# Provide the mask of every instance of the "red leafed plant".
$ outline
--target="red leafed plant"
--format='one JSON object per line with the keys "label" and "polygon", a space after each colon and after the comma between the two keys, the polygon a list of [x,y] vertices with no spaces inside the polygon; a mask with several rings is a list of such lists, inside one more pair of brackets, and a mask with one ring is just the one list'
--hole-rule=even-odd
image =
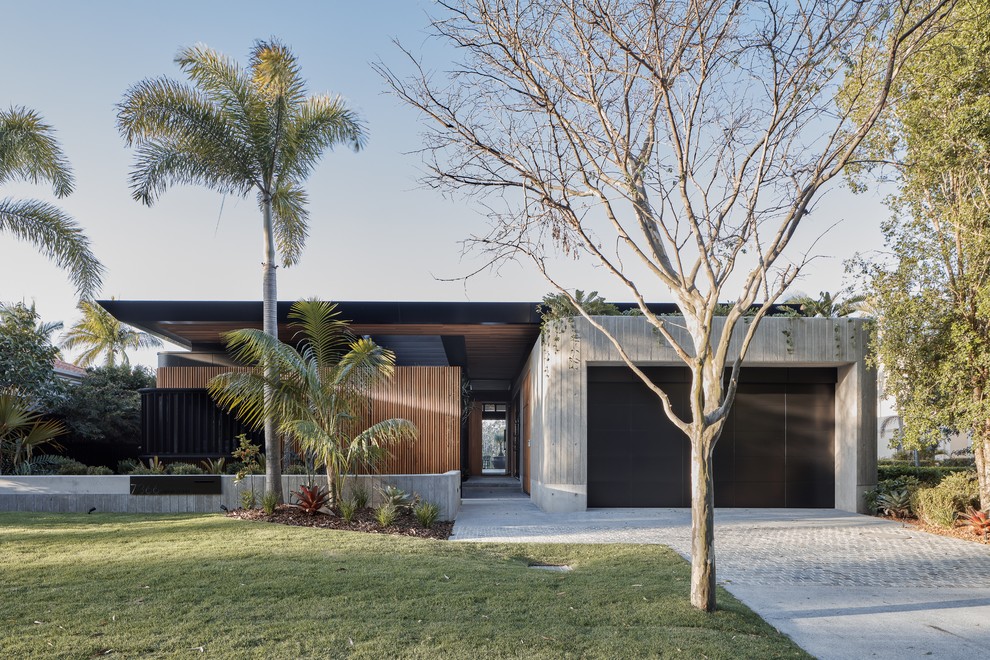
{"label": "red leafed plant", "polygon": [[970,508],[968,512],[959,515],[959,520],[963,522],[963,526],[967,528],[976,534],[981,535],[986,539],[990,531],[990,515],[986,512]]}
{"label": "red leafed plant", "polygon": [[316,513],[322,508],[326,506],[329,495],[328,491],[318,485],[301,485],[299,490],[292,493],[297,500],[297,506],[303,511],[311,515]]}

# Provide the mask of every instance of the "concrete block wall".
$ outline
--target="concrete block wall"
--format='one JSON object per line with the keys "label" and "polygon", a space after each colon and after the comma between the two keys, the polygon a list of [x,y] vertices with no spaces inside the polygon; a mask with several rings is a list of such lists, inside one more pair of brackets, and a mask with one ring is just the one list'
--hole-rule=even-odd
{"label": "concrete block wall", "polygon": [[[249,476],[237,484],[233,476],[222,476],[221,495],[130,495],[130,476],[0,476],[0,511],[67,512],[85,513],[94,508],[100,512],[131,513],[205,513],[221,511],[221,505],[233,510],[241,505],[241,492],[254,488],[259,501],[264,492],[264,476]],[[386,485],[392,485],[440,506],[440,520],[453,520],[459,510],[461,475],[459,471],[450,471],[442,474],[412,475],[361,475],[348,479],[349,484],[362,483],[372,497],[373,506],[381,501],[379,490]],[[283,491],[287,500],[291,501],[291,492],[310,482],[310,477],[303,475],[283,476]],[[316,475],[316,483],[325,485],[325,477]]]}

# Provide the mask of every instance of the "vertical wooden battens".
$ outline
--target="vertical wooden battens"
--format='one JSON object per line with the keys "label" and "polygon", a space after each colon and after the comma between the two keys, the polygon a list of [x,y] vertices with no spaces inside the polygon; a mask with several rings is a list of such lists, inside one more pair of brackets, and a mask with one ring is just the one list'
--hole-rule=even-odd
{"label": "vertical wooden battens", "polygon": [[[414,422],[419,432],[418,439],[392,447],[390,457],[377,467],[379,472],[393,474],[433,474],[460,469],[461,376],[459,367],[396,367],[394,378],[372,390],[366,418],[361,420],[359,431],[382,420],[398,417]],[[198,367],[160,367],[157,373],[159,390],[183,388],[206,388],[210,379],[222,373],[233,371],[247,371],[247,367],[209,366]]]}

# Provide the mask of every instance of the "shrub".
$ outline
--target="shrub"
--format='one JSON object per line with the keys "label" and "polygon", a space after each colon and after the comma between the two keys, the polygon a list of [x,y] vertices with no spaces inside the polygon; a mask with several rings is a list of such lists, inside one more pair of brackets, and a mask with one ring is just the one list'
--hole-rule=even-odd
{"label": "shrub", "polygon": [[390,504],[395,507],[397,512],[410,509],[416,504],[416,498],[407,493],[403,490],[387,484],[381,491],[384,504]]}
{"label": "shrub", "polygon": [[87,475],[87,466],[79,461],[60,455],[42,454],[32,456],[22,461],[13,469],[12,474],[45,476],[50,475]]}
{"label": "shrub", "polygon": [[63,475],[87,475],[88,467],[83,463],[73,459],[61,457],[58,458],[63,458],[59,462],[58,468],[54,474]]}
{"label": "shrub", "polygon": [[283,474],[288,475],[307,475],[308,471],[305,465],[296,463],[291,465],[283,471]]}
{"label": "shrub", "polygon": [[265,472],[264,456],[261,452],[260,446],[253,444],[246,434],[241,434],[235,437],[239,442],[239,446],[232,451],[232,456],[239,461],[240,468],[236,472],[236,481],[240,481],[250,474],[260,474]]}
{"label": "shrub", "polygon": [[399,512],[397,506],[390,502],[385,502],[375,510],[375,517],[380,526],[384,528],[388,527],[394,523],[398,516]]}
{"label": "shrub", "polygon": [[346,498],[339,503],[339,513],[343,520],[349,523],[352,522],[355,515],[358,509],[357,503],[354,498]]}
{"label": "shrub", "polygon": [[878,480],[885,481],[907,476],[915,476],[923,485],[935,486],[944,478],[952,474],[970,471],[964,467],[917,467],[907,464],[900,464],[896,465],[878,465]]}
{"label": "shrub", "polygon": [[241,505],[243,509],[254,509],[256,505],[256,496],[253,490],[245,489],[240,492]]}
{"label": "shrub", "polygon": [[877,509],[885,514],[897,518],[908,517],[912,512],[911,506],[912,494],[908,489],[903,488],[880,493],[876,501],[876,505]]}
{"label": "shrub", "polygon": [[438,518],[440,511],[439,506],[431,502],[421,502],[413,508],[414,514],[418,521],[423,527],[430,528]]}
{"label": "shrub", "polygon": [[96,466],[91,466],[87,468],[86,475],[95,475],[100,476],[111,475],[115,474],[113,470],[107,467],[102,465]]}
{"label": "shrub", "polygon": [[951,529],[955,521],[957,515],[978,504],[979,496],[977,480],[974,472],[963,472],[947,476],[937,487],[920,489],[916,494],[914,500],[914,507],[920,519],[927,523]]}
{"label": "shrub", "polygon": [[166,467],[156,455],[146,465],[142,461],[138,460],[132,469],[127,473],[134,475],[165,474],[166,472]]}
{"label": "shrub", "polygon": [[[914,496],[915,492],[921,487],[921,483],[916,476],[903,476],[895,478],[883,480],[878,483],[877,487],[869,491],[865,495],[866,504],[869,511],[876,512],[878,509],[878,504],[881,497],[897,491],[906,490],[910,501]],[[910,515],[916,515],[912,508],[909,512]]]}
{"label": "shrub", "polygon": [[117,462],[117,473],[122,475],[131,474],[140,462],[136,459],[127,458]]}
{"label": "shrub", "polygon": [[220,475],[224,474],[225,464],[225,457],[221,457],[217,459],[204,459],[201,463],[203,470],[206,474],[211,474]]}
{"label": "shrub", "polygon": [[941,467],[960,467],[969,469],[973,469],[975,466],[975,459],[972,457],[951,457],[941,461]]}
{"label": "shrub", "polygon": [[272,515],[275,511],[279,502],[278,494],[273,491],[267,491],[262,498],[262,509],[266,515]]}
{"label": "shrub", "polygon": [[178,462],[179,463],[174,463],[168,466],[168,473],[175,475],[197,475],[204,474],[204,471],[200,467],[190,463]]}
{"label": "shrub", "polygon": [[329,496],[329,492],[324,488],[318,485],[302,485],[299,489],[291,494],[297,498],[297,506],[304,512],[312,515],[316,513],[321,509],[326,506]]}
{"label": "shrub", "polygon": [[357,509],[365,509],[368,505],[370,495],[368,490],[364,485],[357,481],[351,490],[351,498],[354,502]]}

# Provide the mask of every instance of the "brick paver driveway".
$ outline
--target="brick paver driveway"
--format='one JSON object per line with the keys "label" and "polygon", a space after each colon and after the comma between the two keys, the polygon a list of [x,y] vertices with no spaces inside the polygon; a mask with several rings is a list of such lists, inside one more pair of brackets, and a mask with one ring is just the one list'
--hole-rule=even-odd
{"label": "brick paver driveway", "polygon": [[[719,582],[805,649],[819,658],[973,658],[990,656],[990,546],[927,534],[898,523],[833,510],[721,509],[716,512],[716,557]],[[455,523],[454,541],[602,543],[660,543],[688,557],[690,514],[686,509],[603,509],[574,514],[544,514],[527,500],[466,501]]]}

